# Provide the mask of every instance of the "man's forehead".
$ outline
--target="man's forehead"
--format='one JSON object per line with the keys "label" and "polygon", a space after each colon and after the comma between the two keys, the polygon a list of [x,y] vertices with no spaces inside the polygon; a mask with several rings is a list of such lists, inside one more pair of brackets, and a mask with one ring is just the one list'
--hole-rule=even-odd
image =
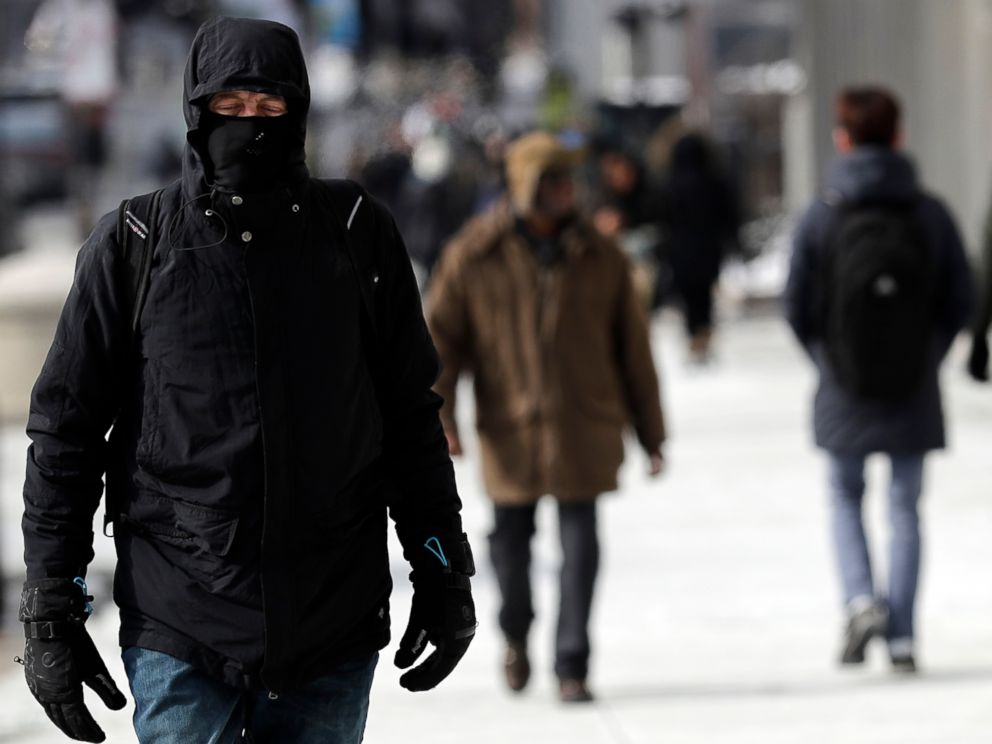
{"label": "man's forehead", "polygon": [[232,91],[222,91],[211,96],[211,100],[215,100],[227,98],[231,98],[240,100],[253,99],[275,99],[284,100],[281,95],[244,90],[234,90]]}

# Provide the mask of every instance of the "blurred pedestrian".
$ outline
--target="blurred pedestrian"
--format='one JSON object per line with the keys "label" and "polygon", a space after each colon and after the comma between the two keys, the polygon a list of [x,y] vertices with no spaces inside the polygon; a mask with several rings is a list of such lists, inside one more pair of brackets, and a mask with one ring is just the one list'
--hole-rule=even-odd
{"label": "blurred pedestrian", "polygon": [[989,353],[988,338],[989,330],[992,325],[992,209],[990,209],[986,223],[983,254],[979,266],[978,292],[979,296],[978,309],[972,329],[972,341],[968,364],[969,373],[976,381],[987,382],[989,378]]}
{"label": "blurred pedestrian", "polygon": [[[375,154],[364,166],[357,180],[372,190],[374,184],[381,184],[385,189],[381,198],[393,215],[403,235],[421,291],[425,291],[442,247],[473,212],[477,193],[475,178],[475,155],[456,130],[439,118],[433,125],[432,132],[413,142],[403,141],[396,132],[391,138],[393,147]],[[445,95],[435,95],[430,103],[440,108],[456,106]],[[422,102],[418,107],[426,107],[428,102]]]}
{"label": "blurred pedestrian", "polygon": [[595,197],[596,204],[593,215],[593,223],[601,234],[617,241],[631,260],[635,291],[646,308],[652,308],[655,304],[661,234],[660,226],[661,200],[657,189],[652,188],[644,165],[636,155],[618,146],[608,146],[598,156],[598,192]]}
{"label": "blurred pedestrian", "polygon": [[[836,100],[837,122],[834,139],[839,155],[832,165],[824,197],[810,206],[797,231],[785,299],[788,321],[820,373],[813,412],[816,444],[827,451],[834,543],[848,620],[840,660],[844,664],[861,664],[871,638],[885,637],[894,670],[908,673],[916,669],[914,615],[920,566],[919,504],[926,452],[946,446],[937,370],[955,337],[969,317],[972,297],[971,276],[957,227],[942,203],[922,190],[911,162],[901,151],[900,105],[890,92],[873,86],[842,89]],[[865,459],[871,453],[884,453],[891,462],[889,575],[885,592],[874,577],[862,516]]]}
{"label": "blurred pedestrian", "polygon": [[[390,578],[387,550],[387,502],[412,571],[414,605],[394,663],[409,668],[431,643],[436,651],[399,680],[410,691],[430,689],[451,673],[471,641],[476,623],[468,578],[474,571],[433,385],[439,369],[403,243],[388,212],[354,183],[309,178],[304,149],[310,85],[296,33],[274,22],[220,17],[204,24],[193,42],[185,75],[184,112],[188,128],[182,178],[148,198],[132,198],[119,216],[105,215],[80,251],[75,280],[32,398],[24,525],[27,572],[19,613],[27,634],[24,662],[28,686],[54,723],[73,739],[102,742],[104,735],[83,704],[83,682],[115,710],[126,704],[83,626],[91,610],[84,574],[92,556],[92,521],[107,475],[107,514],[118,550],[114,597],[121,610],[123,660],[135,703],[134,722],[139,742],[217,741],[357,743],[362,740],[377,652],[388,643]],[[135,256],[147,258],[150,274],[133,273]]]}
{"label": "blurred pedestrian", "polygon": [[563,702],[590,701],[587,679],[590,653],[588,625],[599,558],[596,507],[599,494],[617,489],[617,471],[623,457],[622,431],[631,422],[655,476],[661,471],[664,431],[658,381],[650,350],[646,312],[633,291],[629,262],[615,243],[600,236],[575,207],[573,170],[579,155],[550,134],[536,131],[509,144],[505,161],[509,198],[467,224],[445,249],[428,300],[428,321],[444,366],[436,388],[445,401],[441,414],[452,455],[463,452],[455,417],[455,394],[460,373],[473,374],[484,483],[494,506],[495,525],[490,538],[491,556],[502,598],[498,621],[506,639],[505,676],[511,690],[521,691],[529,681],[528,634],[534,615],[529,574],[537,502],[548,493],[557,499],[563,561],[554,666]]}
{"label": "blurred pedestrian", "polygon": [[99,178],[108,159],[107,126],[118,87],[117,52],[118,25],[116,8],[111,0],[45,0],[38,8],[27,34],[27,44],[37,50],[44,50],[58,60],[61,71],[59,81],[68,135],[68,148],[70,156],[69,185],[75,206],[77,222],[81,236],[89,233],[94,223],[94,198],[99,192]]}
{"label": "blurred pedestrian", "polygon": [[738,203],[731,181],[721,172],[713,144],[700,133],[690,132],[679,138],[673,147],[661,194],[661,220],[665,234],[664,255],[671,272],[673,289],[682,307],[688,339],[689,362],[704,363],[710,360],[714,322],[713,311],[713,292],[719,277],[723,258],[729,252],[738,250],[740,219]]}

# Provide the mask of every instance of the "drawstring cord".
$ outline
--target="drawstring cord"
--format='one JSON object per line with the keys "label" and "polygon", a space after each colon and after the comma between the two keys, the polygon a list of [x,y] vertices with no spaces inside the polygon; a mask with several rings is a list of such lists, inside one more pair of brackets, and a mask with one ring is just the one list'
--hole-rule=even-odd
{"label": "drawstring cord", "polygon": [[183,252],[206,249],[222,244],[227,239],[229,232],[229,227],[224,217],[214,210],[209,208],[204,211],[205,217],[210,218],[215,217],[221,221],[224,229],[221,238],[215,242],[199,246],[183,247],[177,247],[173,235],[178,220],[189,206],[205,198],[212,198],[216,192],[211,190],[184,202],[173,216],[168,225],[166,236],[170,248],[178,252]]}

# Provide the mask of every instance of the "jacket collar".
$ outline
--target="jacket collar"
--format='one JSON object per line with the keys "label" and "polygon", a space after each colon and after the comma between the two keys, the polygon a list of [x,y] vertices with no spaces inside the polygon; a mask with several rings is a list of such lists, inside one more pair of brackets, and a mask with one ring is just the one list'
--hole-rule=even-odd
{"label": "jacket collar", "polygon": [[883,200],[908,200],[919,193],[919,185],[914,165],[907,156],[893,149],[873,146],[862,146],[845,155],[837,156],[832,163],[826,183],[827,194],[840,201]]}
{"label": "jacket collar", "polygon": [[[468,226],[458,239],[471,245],[478,254],[488,253],[499,250],[506,239],[522,241],[525,239],[517,234],[515,215],[508,201],[502,200]],[[562,232],[560,239],[564,246],[566,260],[577,258],[587,252],[591,245],[603,239],[588,221],[579,214]]]}

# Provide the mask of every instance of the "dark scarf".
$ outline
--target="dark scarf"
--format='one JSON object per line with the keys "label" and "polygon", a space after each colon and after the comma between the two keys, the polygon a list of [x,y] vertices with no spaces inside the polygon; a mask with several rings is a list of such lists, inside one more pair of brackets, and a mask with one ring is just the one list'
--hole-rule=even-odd
{"label": "dark scarf", "polygon": [[564,254],[564,246],[562,238],[567,229],[574,220],[574,215],[570,215],[562,220],[553,234],[549,236],[536,236],[528,228],[526,222],[523,218],[516,218],[515,227],[518,234],[522,236],[533,252],[540,268],[550,268],[559,262]]}
{"label": "dark scarf", "polygon": [[289,114],[273,117],[228,117],[209,112],[204,117],[204,148],[211,185],[220,191],[227,192],[260,193],[288,185],[304,159],[303,143],[299,142],[294,123]]}

